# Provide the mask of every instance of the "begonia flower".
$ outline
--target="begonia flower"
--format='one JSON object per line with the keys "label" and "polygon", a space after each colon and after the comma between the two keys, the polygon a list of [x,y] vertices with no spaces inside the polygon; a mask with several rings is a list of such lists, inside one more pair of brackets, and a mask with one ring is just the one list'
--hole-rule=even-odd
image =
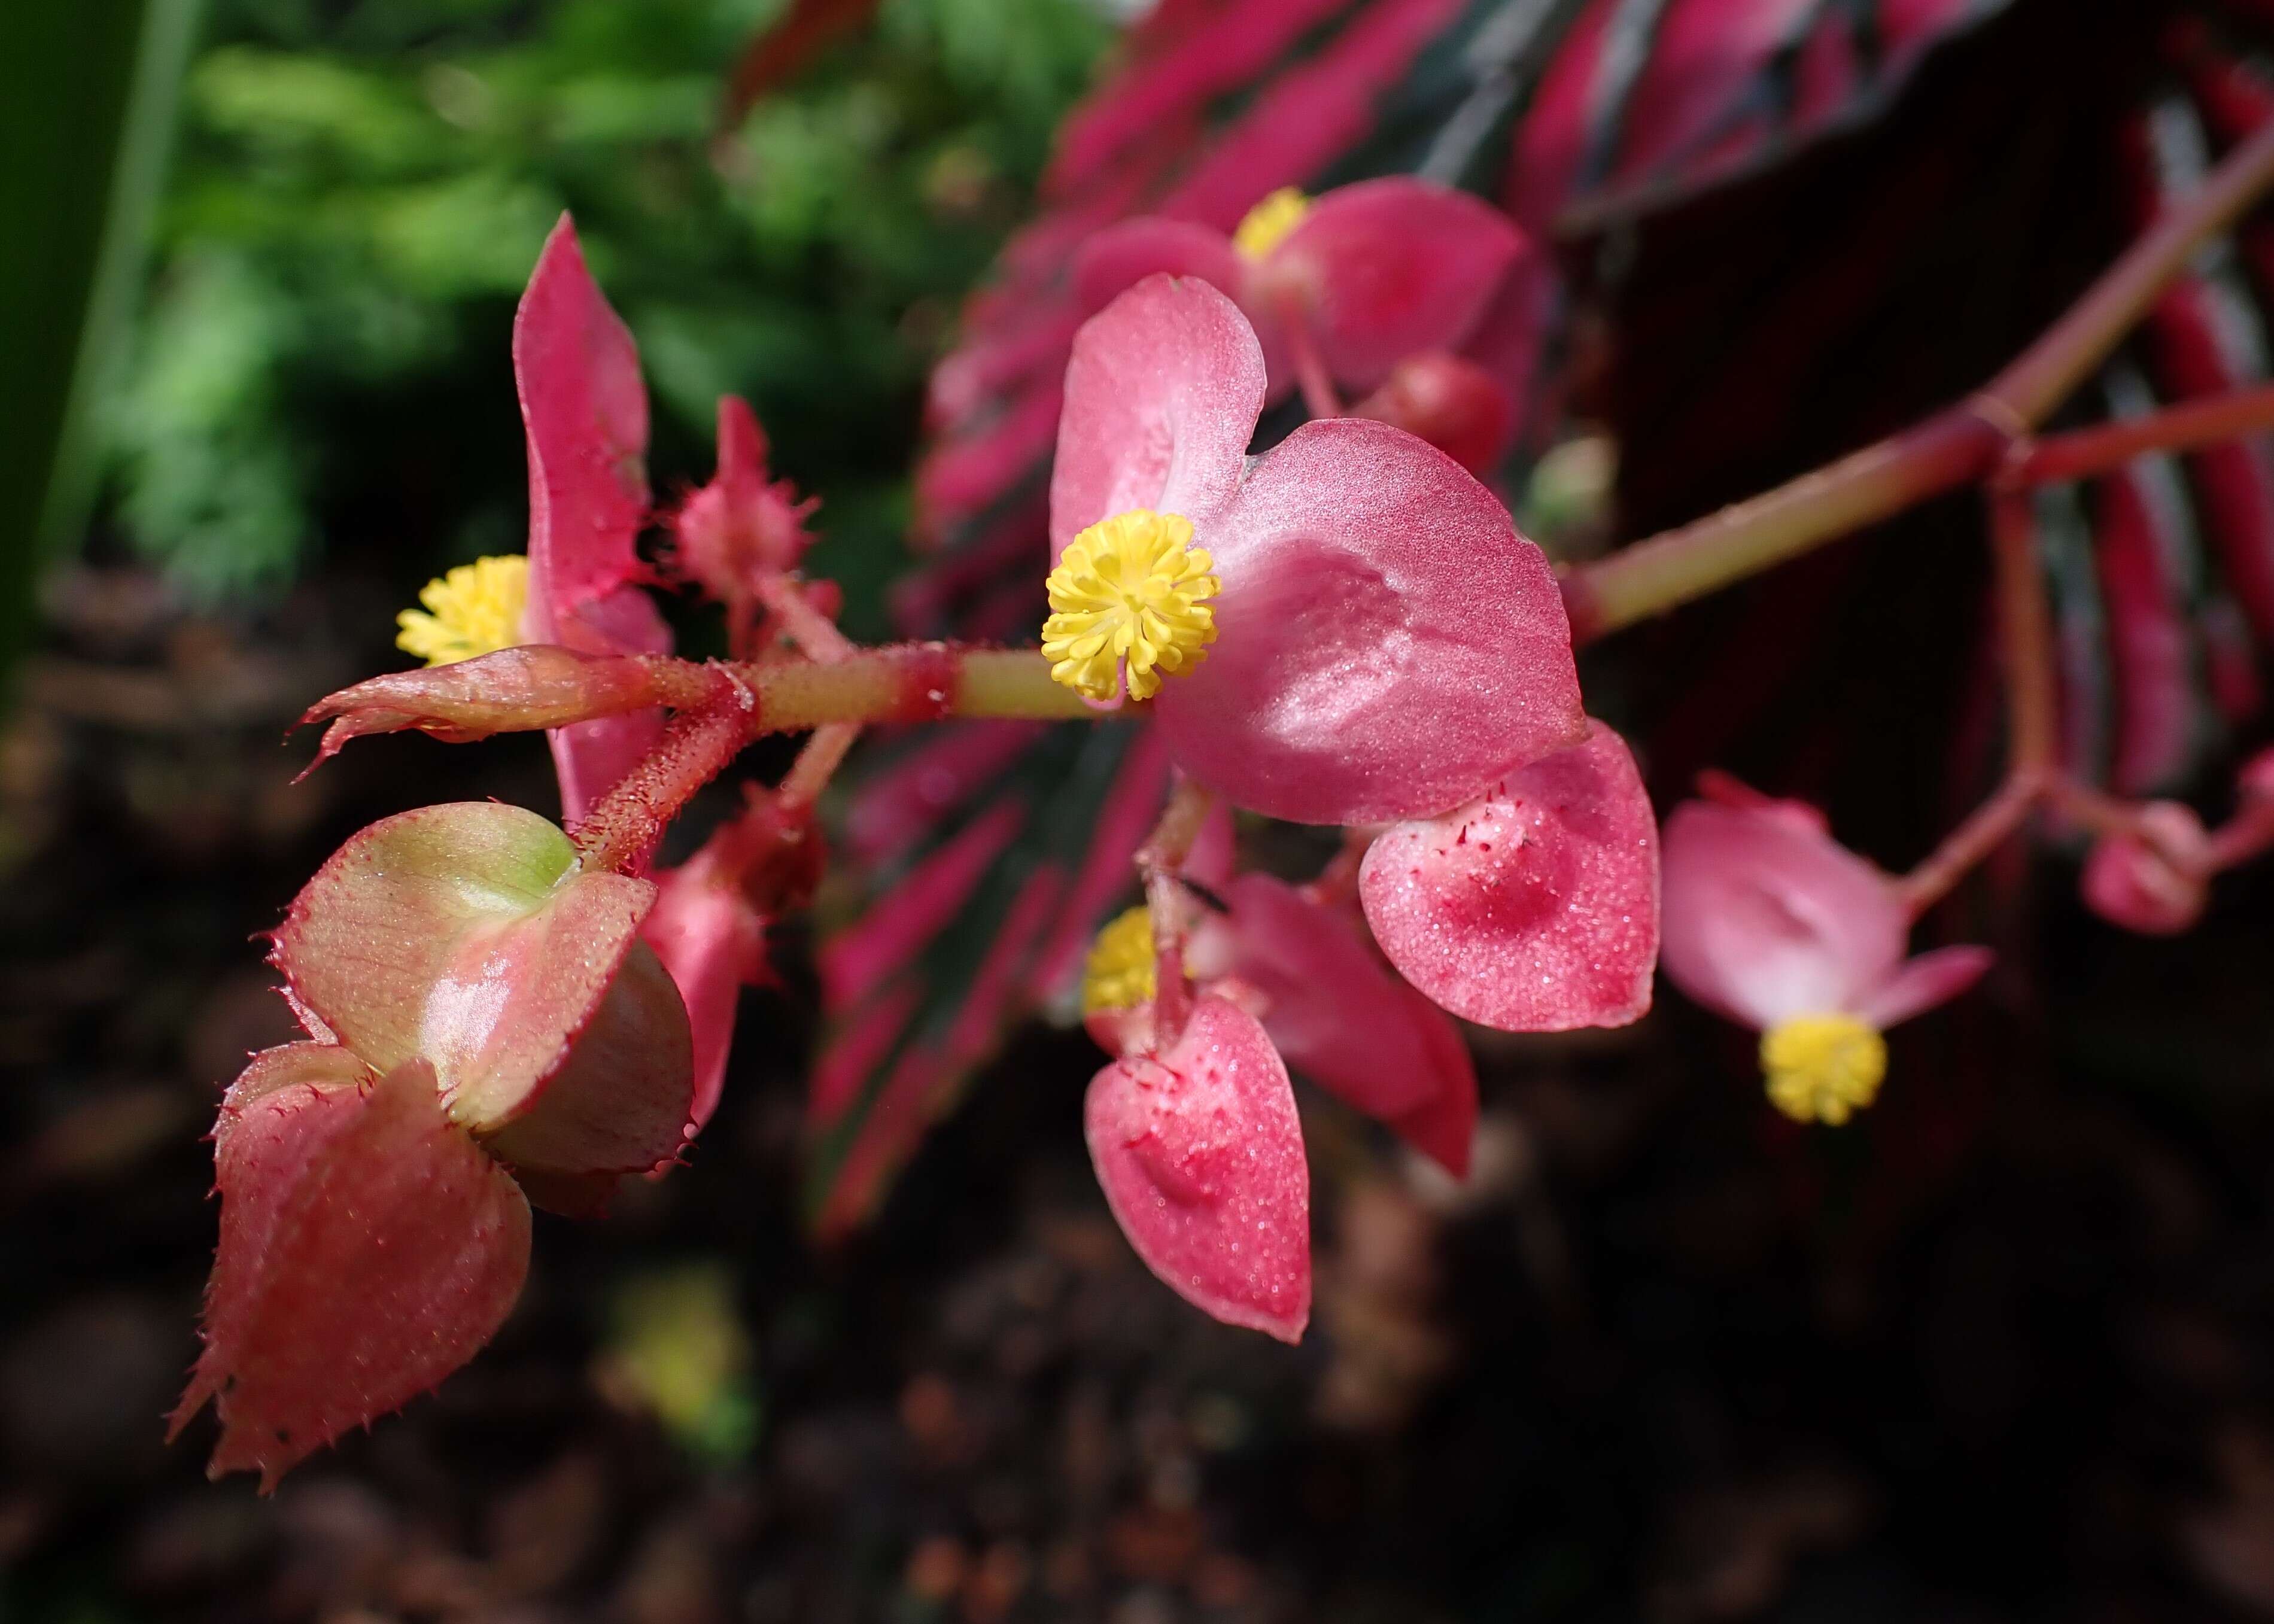
{"label": "begonia flower", "polygon": [[1585,741],[1511,772],[1480,799],[1434,818],[1396,825],[1375,838],[1360,868],[1359,897],[1376,942],[1407,980],[1442,1007],[1479,1024],[1514,1032],[1627,1025],[1648,1011],[1660,939],[1660,877],[1657,823],[1630,754],[1615,731],[1593,722]]}
{"label": "begonia flower", "polygon": [[1472,329],[1526,244],[1524,235],[1510,218],[1472,195],[1408,177],[1389,177],[1337,188],[1314,199],[1284,187],[1254,207],[1231,237],[1193,222],[1149,215],[1119,222],[1089,236],[1073,261],[1076,295],[1092,312],[1155,272],[1199,278],[1236,301],[1257,332],[1269,368],[1269,397],[1276,401],[1294,385],[1295,322],[1337,384],[1361,395],[1385,382],[1398,362],[1422,351],[1455,350]]}
{"label": "begonia flower", "polygon": [[1375,422],[1340,419],[1307,423],[1251,465],[1245,453],[1266,396],[1264,361],[1253,331],[1232,302],[1204,282],[1153,275],[1085,324],[1070,362],[1051,490],[1051,608],[1043,645],[1058,679],[1103,705],[1146,695],[1178,765],[1238,805],[1292,821],[1349,824],[1429,816],[1473,798],[1506,773],[1577,741],[1585,731],[1567,620],[1549,566],[1490,492],[1449,457],[1410,434]]}
{"label": "begonia flower", "polygon": [[2210,837],[2194,811],[2178,802],[2157,801],[2141,808],[2132,829],[2098,838],[2087,855],[2079,883],[2082,899],[2096,914],[2127,929],[2147,935],[2178,935],[2199,922],[2208,904],[2211,858]]}
{"label": "begonia flower", "polygon": [[512,1306],[527,1268],[531,1203],[579,1214],[599,1210],[620,1180],[671,1161],[682,1145],[692,1092],[690,1028],[679,992],[636,932],[657,898],[651,882],[580,868],[573,844],[546,819],[508,805],[473,803],[425,808],[384,820],[355,836],[308,882],[275,936],[272,959],[311,1038],[258,1054],[225,1095],[215,1134],[222,1236],[206,1303],[202,1351],[171,1424],[176,1432],[211,1399],[222,1425],[212,1470],[259,1470],[265,1488],[314,1449],[430,1388],[486,1343]]}
{"label": "begonia flower", "polygon": [[1946,947],[1905,959],[1910,914],[1888,877],[1783,804],[1739,806],[1690,801],[1674,809],[1663,829],[1663,966],[1669,978],[1695,1002],[1762,1034],[1760,1050],[1771,1101],[1795,1119],[1839,1124],[1871,1103],[1886,1075],[1884,1030],[1956,996],[1977,981],[1992,962],[1989,950],[1975,946]]}
{"label": "begonia flower", "polygon": [[1201,996],[1178,1036],[1156,1052],[1119,1057],[1096,1073],[1085,1097],[1085,1135],[1098,1180],[1116,1219],[1141,1259],[1178,1294],[1219,1320],[1296,1342],[1307,1323],[1311,1297],[1307,1169],[1292,1091],[1285,1067],[1256,1018],[1223,997]]}

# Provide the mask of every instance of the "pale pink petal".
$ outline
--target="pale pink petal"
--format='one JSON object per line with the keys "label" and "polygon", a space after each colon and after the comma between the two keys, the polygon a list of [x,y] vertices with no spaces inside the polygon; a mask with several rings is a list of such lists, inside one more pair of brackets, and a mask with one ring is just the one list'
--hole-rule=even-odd
{"label": "pale pink petal", "polygon": [[1899,966],[1890,978],[1865,994],[1850,1012],[1883,1031],[1956,997],[1970,989],[1991,966],[1995,955],[1985,946],[1957,945],[1935,950],[1912,958]]}
{"label": "pale pink petal", "polygon": [[1901,959],[1909,928],[1907,912],[1883,876],[1864,861],[1785,815],[1690,801],[1670,813],[1663,830],[1663,967],[1686,996],[1743,1024],[1766,1029],[1792,1016],[1854,1010],[1860,999],[1890,977]]}
{"label": "pale pink petal", "polygon": [[1259,280],[1270,289],[1257,298],[1291,297],[1305,313],[1325,362],[1338,383],[1362,393],[1382,382],[1398,361],[1421,351],[1455,349],[1472,329],[1525,244],[1523,234],[1508,217],[1474,196],[1406,177],[1390,177],[1335,189],[1323,196],[1270,256]]}
{"label": "pale pink petal", "polygon": [[530,1252],[531,1210],[511,1177],[441,1114],[432,1071],[418,1061],[395,1069],[369,1091],[336,1086],[328,1067],[304,1086],[278,1086],[224,1102],[215,1170],[222,1202],[220,1244],[206,1301],[203,1350],[169,1426],[177,1433],[210,1397],[222,1425],[209,1470],[258,1470],[264,1492],[305,1455],[426,1391],[472,1357],[495,1333],[520,1293]]}
{"label": "pale pink petal", "polygon": [[1051,485],[1050,536],[1054,558],[1080,530],[1115,514],[1139,508],[1182,515],[1200,525],[1216,515],[1237,487],[1266,390],[1266,367],[1256,337],[1234,302],[1201,281],[1155,274],[1123,294],[1080,329],[1069,363]]}
{"label": "pale pink petal", "polygon": [[1451,459],[1412,436],[1378,423],[1343,419],[1306,423],[1256,465],[1224,515],[1199,532],[1223,586],[1214,603],[1217,636],[1202,663],[1167,681],[1153,704],[1178,762],[1192,777],[1247,808],[1292,821],[1329,823],[1379,822],[1433,814],[1475,797],[1503,773],[1578,740],[1585,726],[1565,611],[1546,559],[1516,531],[1504,507]]}
{"label": "pale pink petal", "polygon": [[1376,939],[1398,971],[1437,1004],[1466,1019],[1508,1031],[1555,1031],[1629,1024],[1649,1009],[1660,935],[1657,823],[1630,752],[1615,731],[1597,723],[1584,743],[1540,760],[1505,778],[1483,798],[1432,820],[1400,823],[1376,838],[1361,867],[1359,896]]}
{"label": "pale pink petal", "polygon": [[1171,1289],[1213,1317],[1292,1342],[1299,1339],[1308,1319],[1311,1294],[1307,1170],[1294,1100],[1284,1066],[1255,1019],[1223,999],[1202,996],[1180,1038],[1156,1056],[1121,1059],[1098,1071],[1086,1096],[1085,1131],[1095,1169],[1113,1214],[1138,1254]]}

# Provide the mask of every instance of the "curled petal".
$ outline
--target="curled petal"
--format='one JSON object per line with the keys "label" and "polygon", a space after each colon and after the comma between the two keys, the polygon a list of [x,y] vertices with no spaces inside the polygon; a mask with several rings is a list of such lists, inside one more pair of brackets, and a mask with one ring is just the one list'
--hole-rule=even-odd
{"label": "curled petal", "polygon": [[1359,896],[1376,939],[1399,972],[1437,1004],[1466,1019],[1508,1031],[1554,1031],[1625,1025],[1648,1011],[1659,944],[1659,856],[1656,822],[1630,754],[1615,731],[1593,723],[1585,741],[1513,773],[1480,800],[1431,820],[1398,824],[1375,839],[1361,867]]}
{"label": "curled petal", "polygon": [[1217,1320],[1295,1342],[1307,1323],[1311,1294],[1307,1171],[1294,1100],[1284,1066],[1256,1019],[1220,997],[1202,996],[1180,1038],[1156,1056],[1122,1058],[1097,1072],[1086,1096],[1085,1132],[1097,1177],[1115,1216],[1138,1254],[1171,1289]]}
{"label": "curled petal", "polygon": [[330,720],[316,758],[319,765],[355,737],[416,729],[450,742],[469,742],[508,732],[554,728],[588,718],[619,715],[688,698],[668,668],[639,658],[586,654],[557,645],[525,644],[445,665],[388,673],[363,681],[326,697],[302,716],[302,726]]}
{"label": "curled petal", "polygon": [[1203,282],[1153,274],[1117,298],[1078,332],[1067,372],[1050,492],[1050,535],[1053,559],[1085,527],[1117,514],[1141,508],[1180,515],[1201,525],[1221,508],[1240,481],[1246,454],[1265,398],[1266,368],[1254,333],[1232,301]]}
{"label": "curled petal", "polygon": [[493,1335],[517,1298],[527,1269],[530,1207],[510,1176],[440,1112],[433,1071],[416,1060],[395,1069],[366,1090],[342,1080],[347,1063],[312,1044],[261,1055],[225,1101],[216,1135],[216,1178],[222,1202],[220,1244],[204,1309],[204,1347],[169,1428],[176,1434],[211,1398],[222,1425],[210,1471],[259,1470],[264,1492],[305,1455],[427,1390],[471,1357]]}
{"label": "curled petal", "polygon": [[1901,959],[1909,923],[1903,904],[1874,867],[1787,813],[1690,801],[1670,813],[1663,828],[1663,966],[1668,976],[1692,999],[1742,1024],[1766,1030],[1794,1016],[1855,1011],[1863,996],[1889,981]]}
{"label": "curled petal", "polygon": [[1455,349],[1472,329],[1525,245],[1525,236],[1507,216],[1472,195],[1404,177],[1391,177],[1342,187],[1324,194],[1267,261],[1262,280],[1290,293],[1307,316],[1323,358],[1337,381],[1358,392],[1382,383],[1398,362],[1420,351]]}
{"label": "curled petal", "polygon": [[656,892],[652,883],[613,874],[578,872],[575,848],[559,829],[529,811],[490,802],[425,808],[378,822],[352,838],[302,889],[275,936],[273,960],[287,975],[295,998],[363,1060],[385,1071],[418,1057],[433,1064],[455,1120],[478,1131],[495,1130],[529,1109],[599,1007]]}
{"label": "curled petal", "polygon": [[2134,831],[2101,837],[2089,853],[2081,878],[2082,898],[2097,914],[2127,929],[2147,935],[2178,935],[2198,923],[2207,906],[2211,863],[2208,835],[2193,810],[2178,803],[2160,801],[2142,808]]}
{"label": "curled petal", "polygon": [[1548,564],[1489,492],[1447,456],[1411,435],[1378,423],[1344,419],[1306,423],[1256,465],[1225,512],[1201,533],[1222,587],[1213,604],[1217,636],[1205,661],[1164,685],[1154,706],[1177,761],[1191,776],[1250,809],[1296,822],[1353,823],[1428,816],[1473,798],[1508,771],[1579,740],[1585,726],[1567,619]]}
{"label": "curled petal", "polygon": [[1903,963],[1890,978],[1861,999],[1854,1013],[1871,1026],[1883,1031],[1958,996],[1971,988],[1990,967],[1995,957],[1988,948],[1957,944],[1918,955]]}

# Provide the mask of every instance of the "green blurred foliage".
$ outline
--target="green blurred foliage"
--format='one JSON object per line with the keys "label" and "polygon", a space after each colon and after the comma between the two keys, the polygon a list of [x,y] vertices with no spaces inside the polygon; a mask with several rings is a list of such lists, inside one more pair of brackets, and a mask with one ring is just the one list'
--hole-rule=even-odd
{"label": "green blurred foliage", "polygon": [[781,9],[778,0],[222,0],[187,86],[181,151],[162,214],[155,272],[127,378],[106,411],[120,528],[206,598],[255,595],[281,585],[328,545],[382,549],[407,579],[478,551],[518,548],[525,497],[508,349],[511,306],[552,220],[573,210],[596,273],[640,340],[656,404],[659,495],[705,476],[716,396],[746,394],[773,435],[778,470],[825,497],[823,571],[847,578],[851,627],[873,633],[883,580],[897,561],[922,380],[966,289],[1023,207],[1058,117],[1081,87],[1109,30],[1084,0],[886,0],[874,26],[836,47],[727,135],[715,131],[719,86],[741,48]]}

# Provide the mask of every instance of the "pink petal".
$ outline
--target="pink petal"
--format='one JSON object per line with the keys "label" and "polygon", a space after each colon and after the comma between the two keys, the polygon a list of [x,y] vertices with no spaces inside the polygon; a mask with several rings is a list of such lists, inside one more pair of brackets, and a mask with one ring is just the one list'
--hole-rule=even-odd
{"label": "pink petal", "polygon": [[1148,215],[1118,222],[1091,235],[1076,252],[1071,268],[1077,296],[1087,312],[1100,311],[1119,294],[1156,273],[1199,279],[1237,301],[1245,278],[1244,261],[1224,232],[1193,222]]}
{"label": "pink petal", "polygon": [[2181,934],[2201,921],[2208,902],[2208,883],[2212,866],[2208,836],[2195,813],[2180,803],[2159,801],[2140,809],[2138,831],[2103,836],[2094,843],[2081,876],[2081,892],[2088,906],[2108,921],[2140,934],[2164,936]]}
{"label": "pink petal", "polygon": [[667,969],[684,1001],[691,1034],[692,1098],[685,1130],[690,1139],[707,1123],[719,1099],[742,986],[762,981],[766,974],[765,924],[742,891],[700,853],[688,864],[658,876],[659,895],[639,933]]}
{"label": "pink petal", "polygon": [[1492,474],[1504,460],[1513,442],[1517,427],[1517,405],[1502,382],[1475,363],[1442,352],[1425,352],[1399,362],[1379,388],[1351,408],[1350,416],[1386,423],[1421,438],[1480,477]]}
{"label": "pink petal", "polygon": [[1902,958],[1909,923],[1903,906],[1880,872],[1836,843],[1781,814],[1690,801],[1675,808],[1663,828],[1663,968],[1688,996],[1743,1024],[1764,1029],[1796,1015],[1855,1011],[1862,997],[1890,979]]}
{"label": "pink petal", "polygon": [[1273,876],[1250,872],[1222,888],[1231,913],[1207,920],[1193,936],[1186,963],[1196,978],[1233,975],[1264,999],[1264,1029],[1286,1063],[1353,1108],[1385,1121],[1459,1177],[1465,1171],[1477,1087],[1467,1049],[1444,1013],[1390,974],[1350,920]]}
{"label": "pink petal", "polygon": [[1647,796],[1625,744],[1612,729],[1593,723],[1586,741],[1511,774],[1481,800],[1431,820],[1399,824],[1376,838],[1361,866],[1360,898],[1376,940],[1402,974],[1437,1004],[1466,1019],[1508,1031],[1554,1031],[1628,1024],[1648,1011],[1659,944],[1658,831]]}
{"label": "pink petal", "polygon": [[1231,300],[1203,282],[1156,274],[1120,296],[1080,329],[1069,364],[1050,490],[1052,557],[1088,524],[1139,508],[1182,515],[1200,526],[1219,510],[1239,483],[1248,443],[1265,400],[1265,358],[1247,322]]}
{"label": "pink petal", "polygon": [[1157,1056],[1125,1058],[1100,1070],[1090,1085],[1085,1106],[1085,1132],[1096,1175],[1114,1215],[1140,1256],[1170,1288],[1217,1320],[1296,1342],[1307,1322],[1311,1295],[1307,1171],[1294,1100],[1284,1066],[1255,1019],[1221,998],[1202,996],[1180,1038]]}
{"label": "pink petal", "polygon": [[[264,1492],[305,1455],[427,1390],[471,1358],[497,1331],[521,1290],[530,1251],[531,1211],[510,1176],[441,1114],[433,1071],[417,1061],[393,1071],[368,1092],[339,1085],[336,1065],[297,1046],[255,1059],[259,1086],[225,1100],[216,1139],[216,1179],[222,1199],[220,1244],[206,1303],[203,1350],[169,1428],[176,1434],[210,1397],[222,1425],[209,1470],[259,1470]],[[280,1085],[275,1071],[286,1064],[304,1070],[308,1086]]]}
{"label": "pink petal", "polygon": [[[647,403],[634,341],[589,274],[571,222],[565,214],[547,240],[515,318],[514,367],[528,440],[531,492],[529,638],[598,654],[667,652],[671,637],[653,604],[632,583],[642,573],[635,545],[649,505],[644,463],[648,431]],[[558,729],[550,739],[562,791],[564,821],[576,823],[660,737],[661,716],[649,712]]]}
{"label": "pink petal", "polygon": [[599,1006],[656,892],[652,883],[611,874],[577,872],[576,849],[558,829],[533,813],[492,802],[427,807],[378,822],[353,838],[308,881],[276,935],[273,961],[288,975],[296,998],[375,1070],[391,1070],[416,1057],[434,1065],[456,1119],[478,1130],[495,1129],[526,1110]]}
{"label": "pink petal", "polygon": [[1258,463],[1223,515],[1200,532],[1223,585],[1214,603],[1217,636],[1204,662],[1166,682],[1153,704],[1179,766],[1244,808],[1292,821],[1345,824],[1430,815],[1473,798],[1503,773],[1578,740],[1585,726],[1565,613],[1546,558],[1517,532],[1504,508],[1455,462],[1412,436],[1377,423],[1344,419],[1306,423]]}
{"label": "pink petal", "polygon": [[1995,956],[1988,947],[1958,945],[1935,950],[1912,958],[1901,965],[1890,978],[1861,999],[1853,1012],[1868,1023],[1883,1031],[1954,998],[1970,989],[1991,966]]}
{"label": "pink petal", "polygon": [[1525,244],[1523,235],[1507,216],[1471,195],[1405,177],[1391,177],[1338,188],[1324,195],[1266,262],[1261,281],[1269,290],[1258,297],[1291,297],[1304,312],[1329,371],[1343,386],[1362,394],[1382,382],[1399,361],[1422,351],[1456,349],[1475,324]]}

